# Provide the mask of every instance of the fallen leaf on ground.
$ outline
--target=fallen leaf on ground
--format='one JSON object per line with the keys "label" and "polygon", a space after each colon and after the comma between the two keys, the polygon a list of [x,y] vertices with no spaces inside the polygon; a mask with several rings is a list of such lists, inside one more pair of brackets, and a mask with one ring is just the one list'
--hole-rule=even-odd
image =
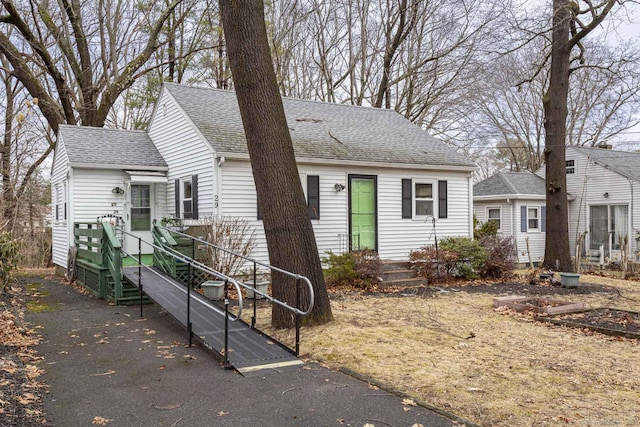
{"label": "fallen leaf on ground", "polygon": [[229,414],[227,413],[229,412],[220,411],[217,414],[217,416],[221,417]]}
{"label": "fallen leaf on ground", "polygon": [[108,419],[103,417],[97,416],[95,416],[92,422],[93,425],[102,425],[102,426],[106,425],[110,422],[114,420],[112,419]]}
{"label": "fallen leaf on ground", "polygon": [[417,406],[417,405],[413,399],[410,399],[406,398],[402,400],[402,404],[405,405]]}

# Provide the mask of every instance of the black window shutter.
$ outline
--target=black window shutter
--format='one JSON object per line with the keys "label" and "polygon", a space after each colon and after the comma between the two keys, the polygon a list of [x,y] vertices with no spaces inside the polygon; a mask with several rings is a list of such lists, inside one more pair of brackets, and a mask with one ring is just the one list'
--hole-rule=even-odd
{"label": "black window shutter", "polygon": [[198,175],[192,175],[191,179],[192,181],[192,218],[194,219],[198,219]]}
{"label": "black window shutter", "polygon": [[319,176],[311,175],[307,175],[307,191],[308,207],[310,219],[315,220],[320,219],[320,206],[319,183]]}
{"label": "black window shutter", "polygon": [[412,179],[402,179],[402,218],[412,218]]}
{"label": "black window shutter", "polygon": [[527,206],[522,204],[521,209],[521,232],[527,232],[527,225],[528,224],[527,217]]}
{"label": "black window shutter", "polygon": [[546,206],[542,206],[541,209],[541,230],[542,232],[546,232]]}
{"label": "black window shutter", "polygon": [[259,204],[257,199],[257,195],[256,193],[256,198],[257,216],[257,220],[262,220],[262,217]]}
{"label": "black window shutter", "polygon": [[174,181],[175,201],[175,216],[176,218],[180,218],[180,206],[181,202],[180,193],[180,179],[175,179]]}
{"label": "black window shutter", "polygon": [[447,181],[438,181],[438,195],[439,199],[438,208],[438,214],[439,218],[448,218],[448,190]]}

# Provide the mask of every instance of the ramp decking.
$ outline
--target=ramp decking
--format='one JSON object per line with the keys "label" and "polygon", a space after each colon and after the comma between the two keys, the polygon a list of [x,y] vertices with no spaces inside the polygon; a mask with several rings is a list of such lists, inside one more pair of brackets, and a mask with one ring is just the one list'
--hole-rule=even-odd
{"label": "ramp decking", "polygon": [[[241,321],[233,322],[229,321],[228,337],[229,341],[229,348],[228,359],[231,365],[243,375],[247,375],[269,369],[279,369],[303,364],[301,360],[294,356],[291,352]],[[168,312],[178,322],[187,329],[187,289],[183,284],[168,276],[155,267],[142,267],[141,272],[141,281],[144,294]],[[206,346],[220,355],[224,355],[224,344],[225,322],[224,311],[210,302],[203,296],[195,292],[191,292],[190,309],[190,319],[192,326],[192,333],[203,341]],[[138,286],[138,267],[126,267],[122,269],[124,278],[133,285]]]}

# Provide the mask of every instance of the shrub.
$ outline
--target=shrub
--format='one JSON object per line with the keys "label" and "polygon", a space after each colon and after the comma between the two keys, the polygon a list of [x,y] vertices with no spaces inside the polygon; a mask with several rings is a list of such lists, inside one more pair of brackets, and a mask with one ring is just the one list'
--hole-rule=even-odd
{"label": "shrub", "polygon": [[481,224],[474,215],[474,239],[479,240],[486,236],[496,236],[498,231],[498,226],[497,222],[493,221],[488,221]]}
{"label": "shrub", "polygon": [[378,279],[382,271],[382,264],[378,254],[371,250],[366,249],[352,252],[355,262],[355,269],[358,279],[373,281]]}
{"label": "shrub", "polygon": [[458,254],[449,251],[443,250],[436,251],[435,247],[431,246],[426,246],[419,249],[410,251],[409,258],[411,267],[419,277],[424,277],[429,281],[445,280],[449,277],[449,273],[457,263],[459,258]]}
{"label": "shrub", "polygon": [[[218,216],[220,217],[209,217],[201,220],[200,225],[193,227],[188,230],[188,234],[199,235],[204,240],[212,244],[227,250],[246,257],[250,256],[256,244],[255,230],[245,218]],[[206,246],[203,253],[199,253],[197,257],[202,259],[205,263],[220,272],[228,276],[237,276],[241,271],[246,262],[243,258],[234,255],[228,252],[222,251],[210,246]]]}
{"label": "shrub", "polygon": [[0,293],[4,292],[10,285],[14,278],[13,273],[17,266],[19,256],[20,242],[12,236],[12,234],[6,231],[2,231],[0,234]]}
{"label": "shrub", "polygon": [[348,252],[340,254],[336,254],[330,251],[326,253],[329,255],[321,260],[327,267],[324,271],[325,278],[328,284],[339,285],[350,284],[356,287],[364,288],[368,288],[376,282],[381,272],[381,262],[378,255],[374,251],[368,250],[360,250],[362,251]]}
{"label": "shrub", "polygon": [[478,241],[465,237],[449,237],[444,239],[440,242],[440,246],[443,250],[456,253],[459,257],[455,266],[448,271],[457,277],[463,277],[466,279],[473,279],[478,277],[477,273],[485,262],[487,258],[487,251],[482,247]]}
{"label": "shrub", "polygon": [[485,236],[480,240],[480,244],[487,250],[487,256],[486,260],[479,270],[482,277],[488,277],[496,279],[510,276],[517,264],[517,253],[514,239],[510,236]]}
{"label": "shrub", "polygon": [[326,281],[332,283],[336,284],[350,281],[357,277],[355,266],[355,259],[350,251],[340,254],[336,254],[328,250],[327,257],[322,259],[322,262],[328,266],[324,271]]}

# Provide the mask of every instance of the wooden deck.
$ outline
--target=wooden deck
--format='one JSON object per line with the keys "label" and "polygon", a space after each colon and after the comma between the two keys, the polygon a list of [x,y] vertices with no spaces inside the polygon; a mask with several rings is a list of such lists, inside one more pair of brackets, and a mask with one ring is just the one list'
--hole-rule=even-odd
{"label": "wooden deck", "polygon": [[[244,375],[260,372],[266,370],[278,370],[288,367],[301,365],[303,362],[286,349],[251,327],[242,321],[233,322],[229,321],[229,349],[228,360],[235,369]],[[168,276],[155,267],[143,267],[141,281],[144,294],[168,312],[178,323],[187,329],[187,290],[184,285]],[[206,346],[220,355],[224,355],[224,329],[225,325],[224,311],[210,302],[204,296],[192,291],[190,304],[192,331]],[[124,279],[138,287],[138,267],[126,267],[122,269]]]}

